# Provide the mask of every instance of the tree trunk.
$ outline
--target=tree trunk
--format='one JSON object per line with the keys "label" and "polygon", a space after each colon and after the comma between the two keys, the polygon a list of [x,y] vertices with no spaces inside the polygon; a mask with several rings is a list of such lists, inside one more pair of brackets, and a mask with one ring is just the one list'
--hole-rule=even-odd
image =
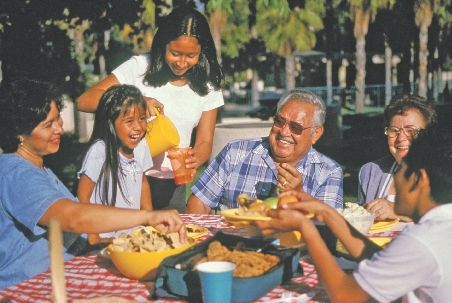
{"label": "tree trunk", "polygon": [[[75,52],[76,58],[82,75],[85,70],[84,43],[84,37],[83,33],[88,27],[88,23],[85,19],[80,25],[76,26],[74,30],[70,30],[70,35],[73,41],[75,41]],[[88,142],[90,135],[90,131],[88,125],[92,114],[87,113],[78,111],[74,111],[74,115],[77,115],[74,117],[75,123],[75,132],[78,136],[80,142]]]}
{"label": "tree trunk", "polygon": [[365,70],[366,63],[365,40],[365,36],[361,35],[360,37],[357,37],[356,50],[356,71],[357,69],[355,83],[356,88],[355,109],[356,113],[361,113],[364,109],[365,90],[365,86],[366,68]]}
{"label": "tree trunk", "polygon": [[388,105],[391,99],[392,95],[391,89],[392,83],[391,79],[392,75],[392,50],[388,42],[386,35],[385,36],[385,105]]}
{"label": "tree trunk", "polygon": [[[256,6],[256,1],[254,0],[250,0],[248,6],[249,6],[250,14],[248,18],[250,33],[251,39],[257,40],[258,39],[258,35],[256,25],[256,13],[257,15]],[[253,64],[252,69],[253,77],[252,75],[251,84],[252,94],[251,98],[252,102],[252,107],[258,107],[259,105],[259,92],[258,88],[259,76],[257,72],[255,64]],[[253,58],[254,62],[258,62],[257,58]]]}
{"label": "tree trunk", "polygon": [[326,62],[326,76],[327,94],[326,103],[327,105],[332,104],[332,100],[333,92],[332,87],[333,83],[332,78],[332,59],[329,57]]}
{"label": "tree trunk", "polygon": [[428,54],[429,54],[427,46],[428,38],[428,26],[425,21],[420,27],[419,38],[419,77],[418,81],[419,87],[419,95],[423,97],[427,97],[427,89],[428,91],[427,78]]}
{"label": "tree trunk", "polygon": [[370,10],[365,10],[361,7],[356,9],[355,16],[354,33],[356,40],[356,76],[355,83],[356,89],[355,108],[355,112],[359,113],[363,112],[364,108],[365,90],[366,64],[365,37],[368,31],[368,27],[370,20]]}
{"label": "tree trunk", "polygon": [[220,64],[221,64],[221,32],[224,27],[225,23],[226,25],[227,17],[226,12],[221,11],[223,10],[219,10],[210,13],[210,25],[213,38],[216,49],[218,59]]}
{"label": "tree trunk", "polygon": [[419,28],[419,71],[418,69],[419,75],[418,80],[419,90],[418,94],[423,97],[427,97],[428,84],[427,81],[428,69],[427,71],[428,63],[428,29],[432,22],[433,14],[431,4],[429,1],[417,1],[415,5],[415,20],[416,24]]}
{"label": "tree trunk", "polygon": [[294,54],[290,54],[285,56],[285,62],[286,82],[286,87],[287,91],[292,90],[295,88],[295,58]]}

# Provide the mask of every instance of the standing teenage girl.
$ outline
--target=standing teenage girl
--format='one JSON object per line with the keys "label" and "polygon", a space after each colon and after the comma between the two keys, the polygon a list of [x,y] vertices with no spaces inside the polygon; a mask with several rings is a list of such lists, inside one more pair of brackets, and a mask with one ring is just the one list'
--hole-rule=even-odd
{"label": "standing teenage girl", "polygon": [[[96,112],[93,133],[90,140],[90,147],[85,157],[79,176],[80,180],[78,190],[78,197],[81,202],[108,205],[115,207],[148,210],[152,210],[152,205],[149,186],[144,172],[152,167],[152,160],[148,146],[143,138],[146,131],[146,104],[139,90],[131,85],[118,85],[110,87],[103,95]],[[92,244],[111,241],[111,237],[115,236],[117,232],[99,234],[88,234],[88,241]]]}
{"label": "standing teenage girl", "polygon": [[[183,8],[176,8],[168,16],[158,30],[154,38],[150,54],[133,57],[114,70],[110,75],[79,97],[77,104],[79,110],[90,112],[95,111],[102,93],[109,87],[116,84],[132,84],[138,87],[144,95],[148,105],[147,111],[149,116],[155,115],[153,107],[156,107],[174,122],[181,138],[180,147],[186,147],[190,145],[192,131],[196,127],[196,138],[190,158],[186,162],[186,167],[195,170],[209,158],[211,151],[218,107],[222,106],[224,102],[221,90],[223,75],[216,56],[216,51],[208,23],[204,16],[195,9]],[[176,209],[183,214],[186,206],[185,191],[185,185],[175,185],[174,179],[169,160],[165,153],[154,158],[154,166],[147,174],[151,189],[154,209]]]}

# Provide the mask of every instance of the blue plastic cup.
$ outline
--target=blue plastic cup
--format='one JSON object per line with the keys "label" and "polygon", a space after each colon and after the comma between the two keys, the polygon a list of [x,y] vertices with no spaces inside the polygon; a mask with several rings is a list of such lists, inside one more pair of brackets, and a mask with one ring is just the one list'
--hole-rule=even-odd
{"label": "blue plastic cup", "polygon": [[233,272],[236,266],[234,263],[222,261],[212,261],[199,264],[196,268],[199,273],[202,289],[203,303],[230,303],[231,299],[233,275]]}

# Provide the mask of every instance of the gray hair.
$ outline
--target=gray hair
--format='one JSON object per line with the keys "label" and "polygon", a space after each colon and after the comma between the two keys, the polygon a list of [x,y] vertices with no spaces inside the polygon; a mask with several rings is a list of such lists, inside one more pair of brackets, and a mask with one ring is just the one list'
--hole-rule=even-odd
{"label": "gray hair", "polygon": [[283,106],[289,101],[293,100],[298,101],[302,103],[309,103],[315,106],[316,108],[314,112],[313,122],[313,126],[322,126],[325,121],[326,112],[326,108],[325,104],[321,98],[315,94],[309,91],[303,90],[291,90],[283,95],[280,99],[277,105],[277,113],[279,113]]}

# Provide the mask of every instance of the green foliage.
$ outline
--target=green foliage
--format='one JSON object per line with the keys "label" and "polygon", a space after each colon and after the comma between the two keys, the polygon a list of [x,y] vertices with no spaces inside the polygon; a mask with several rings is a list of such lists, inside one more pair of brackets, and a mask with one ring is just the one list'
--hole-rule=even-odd
{"label": "green foliage", "polygon": [[228,12],[230,14],[234,13],[233,12],[232,7],[233,3],[237,0],[209,0],[207,4],[207,10],[211,12],[220,10]]}
{"label": "green foliage", "polygon": [[442,66],[442,70],[445,71],[452,71],[452,60],[450,55],[448,54],[446,57]]}
{"label": "green foliage", "polygon": [[272,8],[279,9],[281,15],[286,15],[291,12],[287,1],[285,0],[257,0],[256,2],[256,6],[259,7],[268,8]]}
{"label": "green foliage", "polygon": [[394,4],[396,0],[348,0],[351,6],[360,7],[367,8],[365,9],[370,9],[373,11],[377,11],[378,9],[385,8]]}
{"label": "green foliage", "polygon": [[150,25],[154,28],[155,26],[155,11],[156,7],[154,2],[151,0],[144,0],[143,2],[144,10],[142,14],[141,19],[144,23]]}
{"label": "green foliage", "polygon": [[441,6],[438,10],[437,14],[439,18],[439,23],[442,27],[446,27],[450,29],[450,28],[452,24],[452,8],[449,4],[449,6]]}
{"label": "green foliage", "polygon": [[258,6],[257,25],[257,29],[259,34],[265,42],[268,48],[282,56],[288,55],[296,51],[305,51],[310,50],[315,46],[316,42],[315,32],[323,28],[323,24],[322,17],[325,11],[324,5],[324,1],[307,0],[304,8],[298,8],[282,15],[278,8]]}
{"label": "green foliage", "polygon": [[225,26],[223,30],[221,36],[222,40],[222,44],[221,53],[225,55],[234,58],[239,55],[239,51],[245,47],[245,43],[249,41],[250,35],[247,22],[249,13],[248,4],[244,1],[235,1],[231,4],[231,8],[235,13],[231,15],[228,15],[228,21]]}

